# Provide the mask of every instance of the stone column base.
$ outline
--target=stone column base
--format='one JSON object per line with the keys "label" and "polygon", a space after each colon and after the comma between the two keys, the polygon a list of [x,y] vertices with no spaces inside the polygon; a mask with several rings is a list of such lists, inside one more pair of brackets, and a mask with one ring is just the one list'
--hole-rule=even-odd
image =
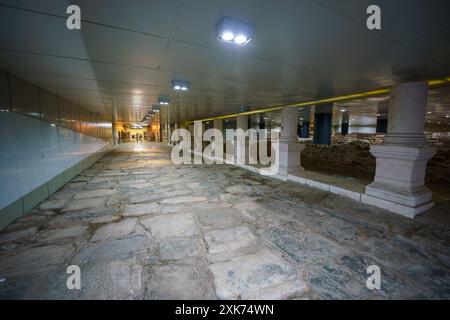
{"label": "stone column base", "polygon": [[371,152],[377,159],[376,173],[374,182],[367,186],[365,194],[361,199],[363,203],[372,205],[412,218],[416,215],[433,207],[432,194],[430,190],[425,187],[424,183],[426,166],[427,162],[436,152],[435,148],[429,147],[409,147],[393,145],[372,145]]}
{"label": "stone column base", "polygon": [[431,201],[423,204],[416,207],[412,207],[381,199],[381,198],[376,197],[365,194],[361,194],[361,202],[365,204],[375,206],[394,213],[413,219],[417,215],[426,211],[434,207],[435,202]]}
{"label": "stone column base", "polygon": [[290,173],[295,171],[304,170],[301,166],[300,159],[301,153],[304,149],[305,145],[294,141],[290,142],[286,142],[280,141],[279,144],[279,175],[286,176]]}

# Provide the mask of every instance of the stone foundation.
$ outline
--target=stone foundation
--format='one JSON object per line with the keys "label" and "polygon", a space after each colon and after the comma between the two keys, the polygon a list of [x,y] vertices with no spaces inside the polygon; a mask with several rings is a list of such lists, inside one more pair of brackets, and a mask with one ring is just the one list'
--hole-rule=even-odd
{"label": "stone foundation", "polygon": [[[319,145],[315,145],[311,143],[306,143],[306,148],[302,151],[301,158],[302,166],[307,170],[324,170],[341,174],[347,174],[351,176],[361,177],[371,179],[375,174],[375,168],[376,160],[369,151],[370,144],[358,141],[354,141],[349,143],[341,143],[329,146]],[[450,183],[450,148],[438,149],[437,153],[428,163],[426,170],[426,182],[434,184],[446,184]]]}

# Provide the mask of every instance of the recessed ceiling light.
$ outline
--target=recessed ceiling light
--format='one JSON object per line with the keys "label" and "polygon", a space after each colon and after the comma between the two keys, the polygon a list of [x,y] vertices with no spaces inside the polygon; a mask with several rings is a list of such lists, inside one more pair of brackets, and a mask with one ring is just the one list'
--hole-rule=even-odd
{"label": "recessed ceiling light", "polygon": [[176,80],[173,80],[172,83],[172,88],[177,91],[185,91],[189,90],[190,86],[189,82]]}
{"label": "recessed ceiling light", "polygon": [[247,42],[248,38],[244,35],[241,34],[239,35],[234,38],[234,42],[240,45],[241,45]]}
{"label": "recessed ceiling light", "polygon": [[253,37],[253,32],[254,28],[250,25],[234,19],[227,17],[222,17],[216,27],[216,38],[223,41],[233,43],[240,45],[244,45],[248,43]]}
{"label": "recessed ceiling light", "polygon": [[342,109],[339,111],[343,112],[346,112],[346,109]]}
{"label": "recessed ceiling light", "polygon": [[226,31],[222,33],[221,38],[222,40],[226,41],[230,41],[234,39],[234,34],[232,32],[228,32]]}
{"label": "recessed ceiling light", "polygon": [[158,103],[161,105],[169,105],[170,101],[170,98],[166,96],[159,96]]}

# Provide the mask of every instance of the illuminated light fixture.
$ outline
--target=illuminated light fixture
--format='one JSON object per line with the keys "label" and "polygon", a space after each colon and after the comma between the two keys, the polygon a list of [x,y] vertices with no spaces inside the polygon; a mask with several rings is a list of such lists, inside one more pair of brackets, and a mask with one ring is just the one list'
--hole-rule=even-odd
{"label": "illuminated light fixture", "polygon": [[249,39],[244,35],[240,34],[241,35],[237,35],[234,39],[234,42],[237,44],[241,45],[247,43]]}
{"label": "illuminated light fixture", "polygon": [[159,105],[169,105],[170,103],[170,98],[166,96],[159,96],[159,97],[158,101]]}
{"label": "illuminated light fixture", "polygon": [[346,112],[346,109],[342,109],[339,111],[343,112]]}
{"label": "illuminated light fixture", "polygon": [[173,80],[172,82],[172,86],[173,90],[178,91],[185,91],[189,90],[190,86],[189,82],[183,81]]}
{"label": "illuminated light fixture", "polygon": [[238,45],[244,45],[251,41],[253,37],[254,28],[253,26],[231,18],[229,17],[222,17],[216,27],[216,38],[223,41],[237,44]]}
{"label": "illuminated light fixture", "polygon": [[231,32],[226,31],[222,33],[221,38],[222,40],[227,41],[232,41],[234,38],[234,34]]}

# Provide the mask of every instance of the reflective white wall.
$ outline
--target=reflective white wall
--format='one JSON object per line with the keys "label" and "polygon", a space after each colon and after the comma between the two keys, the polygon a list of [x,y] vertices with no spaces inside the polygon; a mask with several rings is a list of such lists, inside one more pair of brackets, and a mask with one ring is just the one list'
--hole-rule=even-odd
{"label": "reflective white wall", "polygon": [[61,127],[48,122],[13,112],[3,111],[0,116],[0,210],[62,172],[78,163],[100,149],[107,145],[106,141]]}

